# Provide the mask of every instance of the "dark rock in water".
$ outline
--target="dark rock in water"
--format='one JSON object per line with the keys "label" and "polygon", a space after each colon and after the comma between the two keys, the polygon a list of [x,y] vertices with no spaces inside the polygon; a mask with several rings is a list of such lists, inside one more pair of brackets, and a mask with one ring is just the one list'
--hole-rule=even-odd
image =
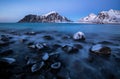
{"label": "dark rock in water", "polygon": [[53,47],[55,49],[56,49],[60,47],[62,46],[58,44],[53,44],[52,48]]}
{"label": "dark rock in water", "polygon": [[90,52],[92,53],[104,55],[110,55],[111,53],[111,49],[108,47],[104,46],[100,44],[96,44],[98,45],[95,45],[90,48]]}
{"label": "dark rock in water", "polygon": [[9,45],[9,42],[1,41],[0,39],[0,46],[5,46]]}
{"label": "dark rock in water", "polygon": [[32,32],[34,31],[30,32],[27,32],[24,34],[29,35],[36,35],[36,32]]}
{"label": "dark rock in water", "polygon": [[73,39],[77,41],[84,41],[85,40],[85,36],[83,32],[78,32],[73,35]]}
{"label": "dark rock in water", "polygon": [[54,38],[52,36],[48,35],[42,37],[45,39],[48,40],[53,40]]}
{"label": "dark rock in water", "polygon": [[27,65],[32,65],[38,62],[39,60],[40,59],[33,57],[35,58],[29,58],[27,62]]}
{"label": "dark rock in water", "polygon": [[28,47],[32,49],[35,49],[37,47],[34,45],[29,45]]}
{"label": "dark rock in water", "polygon": [[3,41],[9,41],[10,38],[6,35],[1,35],[1,38],[0,39]]}
{"label": "dark rock in water", "polygon": [[12,58],[2,58],[0,61],[10,64],[14,64],[12,63],[16,62],[16,59]]}
{"label": "dark rock in water", "polygon": [[35,64],[31,67],[31,71],[33,72],[37,72],[38,71],[43,67],[45,63],[42,61],[43,62],[39,62]]}
{"label": "dark rock in water", "polygon": [[70,36],[66,35],[61,38],[65,40],[72,38]]}
{"label": "dark rock in water", "polygon": [[41,51],[42,50],[46,50],[50,47],[45,43],[38,43],[35,45],[37,49]]}
{"label": "dark rock in water", "polygon": [[78,44],[74,44],[74,48],[75,47],[79,49],[82,49],[84,47],[82,45]]}
{"label": "dark rock in water", "polygon": [[11,49],[6,49],[8,50],[0,51],[0,55],[5,56],[9,55],[13,53],[13,50]]}
{"label": "dark rock in water", "polygon": [[75,53],[79,51],[80,50],[75,47],[66,45],[62,47],[62,50],[68,53]]}
{"label": "dark rock in water", "polygon": [[42,60],[46,61],[47,60],[49,59],[49,54],[48,53],[44,53],[43,58],[42,56]]}
{"label": "dark rock in water", "polygon": [[61,66],[61,62],[56,62],[52,64],[51,63],[51,68],[54,69],[59,69]]}
{"label": "dark rock in water", "polygon": [[108,41],[103,41],[101,42],[97,42],[100,44],[106,44],[111,45],[112,44],[113,46],[113,43]]}
{"label": "dark rock in water", "polygon": [[23,43],[27,41],[27,39],[23,38],[25,39],[20,39],[20,42]]}
{"label": "dark rock in water", "polygon": [[30,42],[26,45],[28,45],[28,48],[35,49],[36,47],[34,44],[34,42]]}

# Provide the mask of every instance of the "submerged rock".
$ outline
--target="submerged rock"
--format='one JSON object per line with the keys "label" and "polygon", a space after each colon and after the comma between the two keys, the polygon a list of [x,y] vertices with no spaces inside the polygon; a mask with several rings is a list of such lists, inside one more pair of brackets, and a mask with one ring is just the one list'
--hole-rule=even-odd
{"label": "submerged rock", "polygon": [[32,65],[38,62],[39,61],[35,58],[29,58],[27,62],[27,65]]}
{"label": "submerged rock", "polygon": [[90,48],[90,52],[92,53],[105,55],[110,55],[111,53],[111,49],[108,47],[104,46],[100,44],[97,44],[95,45]]}
{"label": "submerged rock", "polygon": [[24,34],[29,35],[36,35],[36,32],[32,31],[31,32],[27,32]]}
{"label": "submerged rock", "polygon": [[61,47],[61,45],[57,44],[53,44],[52,48],[53,46],[53,49],[56,49]]}
{"label": "submerged rock", "polygon": [[5,35],[1,35],[0,39],[3,41],[9,41],[10,37],[9,39],[9,36]]}
{"label": "submerged rock", "polygon": [[10,64],[14,64],[12,63],[16,62],[16,59],[12,58],[2,58],[0,61]]}
{"label": "submerged rock", "polygon": [[45,43],[38,43],[35,45],[37,49],[41,50],[46,48],[47,47],[49,46]]}
{"label": "submerged rock", "polygon": [[74,44],[74,48],[75,47],[79,49],[82,49],[84,47],[82,45],[78,44]]}
{"label": "submerged rock", "polygon": [[51,63],[51,68],[54,69],[59,69],[61,66],[61,62],[56,62],[52,64]]}
{"label": "submerged rock", "polygon": [[44,53],[43,58],[42,56],[42,60],[46,61],[47,60],[49,59],[49,54],[48,53]]}
{"label": "submerged rock", "polygon": [[34,45],[28,45],[29,48],[34,49],[37,47]]}
{"label": "submerged rock", "polygon": [[44,39],[49,40],[53,40],[53,37],[49,35],[45,35],[47,36],[43,36]]}
{"label": "submerged rock", "polygon": [[21,41],[19,42],[23,43],[27,41],[27,40],[28,39],[24,38],[19,40]]}
{"label": "submerged rock", "polygon": [[37,63],[32,66],[31,69],[32,72],[36,72],[40,70],[44,65],[45,64],[42,60],[42,62]]}
{"label": "submerged rock", "polygon": [[66,40],[71,38],[71,36],[67,35],[65,35],[61,37],[63,38],[61,39]]}
{"label": "submerged rock", "polygon": [[0,55],[4,56],[9,55],[13,53],[13,50],[11,49],[6,49],[8,50],[0,51]]}
{"label": "submerged rock", "polygon": [[79,51],[79,49],[75,47],[66,45],[62,47],[62,50],[68,53],[75,53]]}
{"label": "submerged rock", "polygon": [[9,45],[9,42],[1,41],[0,39],[0,46],[5,46]]}
{"label": "submerged rock", "polygon": [[73,35],[73,39],[77,41],[84,40],[85,40],[85,34],[82,32],[78,32]]}

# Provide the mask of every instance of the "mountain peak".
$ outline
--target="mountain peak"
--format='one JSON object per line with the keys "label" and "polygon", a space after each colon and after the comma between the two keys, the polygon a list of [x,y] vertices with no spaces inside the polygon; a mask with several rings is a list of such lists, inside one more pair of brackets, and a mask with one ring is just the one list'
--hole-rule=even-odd
{"label": "mountain peak", "polygon": [[97,16],[93,13],[92,13],[87,16]]}
{"label": "mountain peak", "polygon": [[48,16],[52,14],[58,14],[58,12],[54,11],[52,11],[48,13],[43,15],[44,16]]}

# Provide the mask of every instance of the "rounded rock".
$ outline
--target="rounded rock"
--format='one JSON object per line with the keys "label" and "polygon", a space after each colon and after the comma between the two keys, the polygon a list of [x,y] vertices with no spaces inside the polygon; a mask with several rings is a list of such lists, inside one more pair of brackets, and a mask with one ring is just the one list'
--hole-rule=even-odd
{"label": "rounded rock", "polygon": [[53,69],[59,69],[61,67],[61,63],[60,62],[56,62],[52,64],[51,67]]}
{"label": "rounded rock", "polygon": [[97,44],[95,45],[90,48],[90,52],[92,53],[105,55],[110,55],[111,53],[111,49],[108,47],[104,46],[100,44]]}
{"label": "rounded rock", "polygon": [[42,62],[37,63],[32,66],[31,69],[32,72],[36,72],[40,70],[44,65],[45,64],[42,60]]}
{"label": "rounded rock", "polygon": [[47,53],[45,53],[42,58],[42,60],[46,61],[47,60],[49,59],[49,54]]}
{"label": "rounded rock", "polygon": [[82,32],[78,32],[73,35],[73,39],[78,41],[81,40],[85,40],[85,34]]}

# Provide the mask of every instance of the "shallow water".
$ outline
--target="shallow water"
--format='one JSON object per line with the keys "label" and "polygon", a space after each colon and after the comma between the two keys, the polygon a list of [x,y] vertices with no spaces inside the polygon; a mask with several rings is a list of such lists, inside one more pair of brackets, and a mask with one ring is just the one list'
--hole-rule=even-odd
{"label": "shallow water", "polygon": [[[10,57],[16,58],[18,63],[17,64],[21,66],[22,63],[23,67],[26,63],[27,62],[23,59],[26,55],[31,57],[33,56],[37,56],[36,51],[32,51],[26,46],[27,42],[25,43],[21,43],[19,40],[23,38],[26,38],[30,40],[28,41],[41,42],[46,42],[51,45],[56,43],[62,45],[60,46],[68,45],[79,44],[83,46],[83,49],[80,49],[78,53],[72,54],[68,54],[59,49],[55,50],[58,52],[60,52],[60,59],[64,65],[60,71],[62,73],[69,74],[64,76],[68,76],[72,79],[119,79],[120,77],[120,62],[119,64],[120,58],[120,25],[111,25],[107,24],[105,25],[89,24],[85,24],[67,23],[1,23],[0,26],[0,35],[5,34],[13,35],[14,41],[16,41],[15,43],[8,46],[4,48],[5,47],[1,47],[1,50],[8,49],[6,48],[11,48],[13,49],[15,53],[13,55],[7,56]],[[99,43],[100,43],[107,46],[111,48],[112,52],[110,56],[108,57],[93,55],[90,54],[89,50],[91,46]],[[85,32],[86,40],[85,42],[81,42],[75,41],[70,38],[71,39],[64,39],[61,37],[68,36],[72,37],[74,33],[78,32],[79,31]],[[23,33],[31,31],[29,32],[34,31],[38,32],[38,34],[32,36],[26,35]],[[44,34],[45,35],[49,35],[53,37],[55,39],[51,40],[47,40],[43,39]],[[30,77],[38,79],[40,78],[34,77],[36,75],[32,74],[27,74],[28,78],[24,77],[26,78],[24,79],[29,79]],[[55,74],[50,74],[53,75],[50,79],[53,79],[54,75],[57,75]],[[46,79],[48,79],[49,74],[47,77],[46,75]],[[13,34],[10,32],[15,32],[15,34]],[[18,35],[16,35],[17,32]],[[69,78],[64,78],[67,79]]]}

